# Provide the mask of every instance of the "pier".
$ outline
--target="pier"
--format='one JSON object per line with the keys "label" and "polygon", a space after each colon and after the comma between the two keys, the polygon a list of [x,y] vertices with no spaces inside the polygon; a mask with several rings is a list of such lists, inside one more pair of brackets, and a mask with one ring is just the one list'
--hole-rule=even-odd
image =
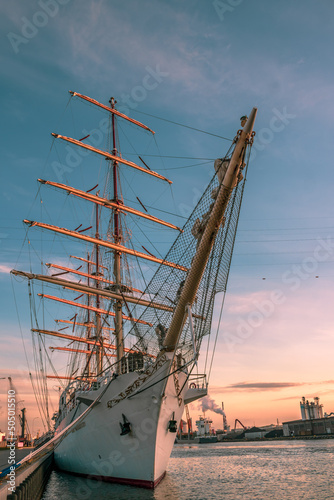
{"label": "pier", "polygon": [[[53,443],[48,446],[44,447],[36,452],[32,449],[27,450],[21,449],[16,450],[16,458],[23,457],[12,466],[8,466],[8,454],[4,450],[0,455],[0,464],[1,468],[0,477],[0,500],[39,500],[42,496],[44,490],[47,483],[53,467]],[[24,457],[24,451],[27,452]]]}

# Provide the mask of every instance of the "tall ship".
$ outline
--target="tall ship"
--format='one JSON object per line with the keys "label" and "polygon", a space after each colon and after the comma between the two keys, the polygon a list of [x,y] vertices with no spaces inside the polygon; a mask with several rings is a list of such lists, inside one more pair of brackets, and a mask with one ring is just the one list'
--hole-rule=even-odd
{"label": "tall ship", "polygon": [[[144,181],[150,191],[150,180],[168,185],[172,182],[151,168],[141,155],[137,163],[124,157],[119,144],[119,129],[127,124],[149,137],[155,134],[149,127],[117,110],[117,102],[112,97],[107,105],[76,92],[70,92],[70,99],[97,109],[105,114],[106,148],[98,148],[90,134],[75,138],[56,133],[52,134],[54,144],[63,144],[66,154],[90,160],[101,158],[103,185],[88,185],[83,174],[81,186],[52,180],[38,179],[39,188],[43,193],[43,209],[48,202],[49,190],[56,191],[59,198],[70,199],[72,216],[79,202],[90,206],[92,216],[74,229],[46,222],[25,219],[29,244],[40,231],[52,242],[66,241],[73,249],[69,257],[71,264],[64,264],[64,259],[40,258],[38,269],[12,270],[14,276],[28,282],[33,343],[36,348],[36,360],[40,365],[34,387],[39,394],[37,402],[53,438],[55,463],[59,469],[75,474],[112,482],[153,488],[164,478],[184,406],[206,395],[208,390],[206,373],[199,373],[199,358],[203,340],[209,340],[216,296],[223,297],[226,288],[250,152],[255,133],[253,127],[257,111],[254,107],[249,116],[242,117],[241,126],[226,154],[214,162],[211,180],[182,228],[149,213],[144,200],[136,196],[137,183]],[[159,234],[173,235],[174,241],[164,257],[155,254],[146,241],[154,241],[152,226],[160,229]],[[60,385],[59,405],[52,417],[46,379]],[[54,366],[51,353],[66,357],[61,364],[67,375],[61,373]],[[139,229],[136,235],[126,226],[131,218]],[[126,188],[131,190],[136,207],[127,202]],[[51,314],[45,314],[43,305],[52,302]],[[68,163],[60,172],[73,172],[73,165]],[[136,237],[139,233],[144,239],[143,245]],[[57,345],[48,345],[51,338]],[[51,366],[53,373],[46,373]]]}

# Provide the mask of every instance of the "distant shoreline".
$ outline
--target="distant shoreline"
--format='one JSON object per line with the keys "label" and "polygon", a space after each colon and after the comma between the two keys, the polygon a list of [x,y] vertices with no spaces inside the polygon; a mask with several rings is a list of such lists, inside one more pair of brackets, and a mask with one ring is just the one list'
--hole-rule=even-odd
{"label": "distant shoreline", "polygon": [[329,435],[325,435],[303,436],[284,436],[273,438],[264,438],[244,439],[246,438],[238,439],[233,438],[229,439],[228,438],[220,440],[210,443],[209,442],[205,443],[199,443],[194,440],[189,440],[185,439],[175,441],[175,444],[214,444],[223,443],[238,442],[242,443],[253,442],[258,442],[281,441],[292,441],[309,440],[330,439],[334,439],[334,433]]}

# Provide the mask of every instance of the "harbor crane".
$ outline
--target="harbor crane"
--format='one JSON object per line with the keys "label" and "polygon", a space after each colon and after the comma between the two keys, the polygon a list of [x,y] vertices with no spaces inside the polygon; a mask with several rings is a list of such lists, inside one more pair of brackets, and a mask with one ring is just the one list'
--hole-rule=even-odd
{"label": "harbor crane", "polygon": [[239,419],[235,419],[234,430],[236,430],[237,423],[239,423],[245,431],[246,429],[246,428]]}

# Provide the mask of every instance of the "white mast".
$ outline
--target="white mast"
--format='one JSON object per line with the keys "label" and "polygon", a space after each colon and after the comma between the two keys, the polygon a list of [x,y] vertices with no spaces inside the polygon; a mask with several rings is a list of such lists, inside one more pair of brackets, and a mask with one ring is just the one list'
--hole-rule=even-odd
{"label": "white mast", "polygon": [[187,306],[192,305],[195,299],[197,291],[214,243],[216,235],[223,221],[224,214],[234,186],[235,186],[243,161],[246,147],[250,140],[257,111],[257,108],[253,108],[249,118],[238,136],[234,150],[227,170],[217,196],[204,232],[199,244],[190,269],[188,273],[170,325],[164,343],[165,351],[172,351],[176,348],[185,322],[187,317]]}
{"label": "white mast", "polygon": [[[124,355],[123,323],[122,318],[122,300],[116,300],[114,305],[115,317],[115,331],[117,350],[117,372],[122,373],[121,361]],[[122,278],[121,271],[121,252],[114,250],[114,276],[116,292],[121,293]],[[114,208],[114,244],[119,245],[122,239],[120,224],[119,209]],[[117,159],[113,159],[113,201],[118,204],[118,163]],[[115,121],[115,114],[112,112],[112,127],[113,149],[112,153],[114,157],[117,157]],[[112,97],[110,100],[111,109],[113,110],[117,101]]]}

